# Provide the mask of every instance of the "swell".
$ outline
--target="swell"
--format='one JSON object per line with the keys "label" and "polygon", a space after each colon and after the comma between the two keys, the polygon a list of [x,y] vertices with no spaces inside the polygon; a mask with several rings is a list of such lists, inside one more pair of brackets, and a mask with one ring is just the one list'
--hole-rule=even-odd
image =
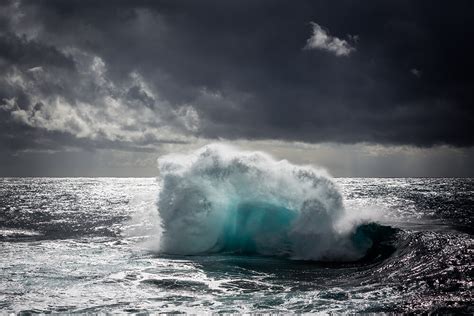
{"label": "swell", "polygon": [[378,227],[365,227],[370,229],[375,228],[373,232],[368,232],[374,242],[374,247],[367,252],[365,257],[359,262],[367,264],[367,268],[358,277],[351,281],[354,284],[374,285],[396,289],[398,298],[404,303],[399,306],[403,311],[416,313],[429,311],[436,313],[451,313],[472,314],[472,277],[473,273],[472,262],[472,250],[473,240],[471,236],[454,231],[417,231],[396,229],[390,228],[393,233],[391,237]]}

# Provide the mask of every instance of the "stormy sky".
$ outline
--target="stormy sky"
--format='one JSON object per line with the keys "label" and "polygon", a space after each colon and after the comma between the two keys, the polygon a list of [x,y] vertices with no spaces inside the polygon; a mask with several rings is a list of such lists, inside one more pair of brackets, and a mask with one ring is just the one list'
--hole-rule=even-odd
{"label": "stormy sky", "polygon": [[262,149],[280,158],[299,163],[321,165],[337,176],[474,176],[474,1],[464,1],[265,1],[83,1],[1,0],[0,6],[0,176],[156,176],[156,157],[171,151],[185,151],[212,142],[225,142],[249,149]]}

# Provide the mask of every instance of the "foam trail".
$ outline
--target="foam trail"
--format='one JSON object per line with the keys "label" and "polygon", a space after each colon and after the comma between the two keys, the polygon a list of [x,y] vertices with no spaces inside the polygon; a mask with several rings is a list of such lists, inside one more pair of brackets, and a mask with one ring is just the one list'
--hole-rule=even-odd
{"label": "foam trail", "polygon": [[220,252],[237,252],[279,256],[286,256],[291,258],[313,260],[353,260],[362,257],[371,244],[369,239],[361,237],[354,238],[355,226],[340,224],[347,217],[341,194],[332,179],[324,171],[308,166],[296,166],[284,160],[277,161],[265,153],[241,151],[230,146],[219,144],[211,144],[187,155],[179,154],[172,154],[160,157],[158,161],[161,179],[161,188],[157,202],[163,230],[160,240],[160,250],[167,253],[180,254],[198,254]]}

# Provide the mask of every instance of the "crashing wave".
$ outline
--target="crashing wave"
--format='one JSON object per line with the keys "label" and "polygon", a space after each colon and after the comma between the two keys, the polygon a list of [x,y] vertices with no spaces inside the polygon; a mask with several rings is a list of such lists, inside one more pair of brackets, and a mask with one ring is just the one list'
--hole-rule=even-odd
{"label": "crashing wave", "polygon": [[189,154],[171,154],[160,157],[158,161],[161,181],[161,187],[157,204],[163,230],[160,240],[160,250],[165,253],[190,255],[223,252],[227,252],[279,256],[308,260],[353,260],[360,259],[372,245],[372,241],[358,230],[357,225],[346,222],[347,212],[344,206],[342,197],[335,183],[325,171],[309,166],[300,166],[294,165],[285,160],[277,161],[265,153],[241,151],[227,145],[211,144]]}

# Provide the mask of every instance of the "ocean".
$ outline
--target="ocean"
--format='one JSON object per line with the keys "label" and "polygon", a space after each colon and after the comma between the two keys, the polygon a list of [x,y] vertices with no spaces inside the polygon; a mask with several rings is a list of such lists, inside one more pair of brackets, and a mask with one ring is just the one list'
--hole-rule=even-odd
{"label": "ocean", "polygon": [[[7,312],[47,313],[93,312],[127,312],[131,313],[164,312],[175,313],[230,312],[234,313],[257,312],[402,312],[473,313],[473,231],[474,179],[392,178],[338,178],[334,180],[347,212],[364,213],[363,220],[352,229],[370,236],[371,242],[362,257],[353,258],[336,255],[307,258],[283,254],[259,252],[257,248],[236,248],[190,254],[159,250],[160,237],[163,233],[163,220],[159,216],[157,200],[163,190],[161,180],[154,178],[1,178],[0,187],[0,311]],[[281,229],[273,224],[266,224],[249,231]],[[325,242],[317,239],[306,243]]]}

